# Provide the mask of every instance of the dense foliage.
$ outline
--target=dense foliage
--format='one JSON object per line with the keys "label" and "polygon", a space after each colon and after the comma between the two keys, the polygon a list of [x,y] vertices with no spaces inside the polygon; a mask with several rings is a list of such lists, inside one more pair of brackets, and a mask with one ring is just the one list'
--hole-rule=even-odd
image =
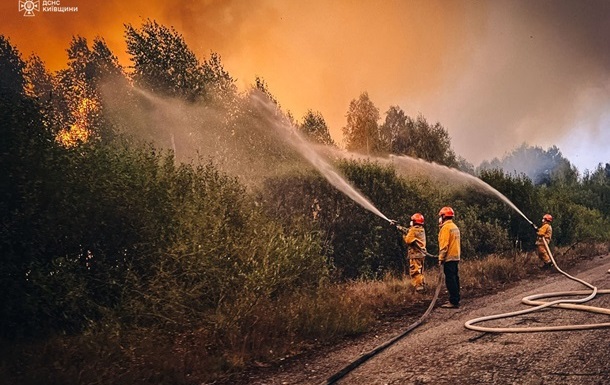
{"label": "dense foliage", "polygon": [[1,310],[0,329],[4,338],[13,338],[59,332],[77,332],[109,318],[130,325],[163,324],[171,328],[220,327],[221,319],[232,319],[234,323],[246,315],[244,309],[255,305],[257,300],[289,291],[314,289],[325,276],[326,268],[317,236],[310,232],[281,227],[259,210],[238,180],[223,173],[212,163],[178,164],[171,154],[132,140],[118,138],[110,143],[89,142],[76,146],[64,146],[54,137],[56,120],[46,120],[35,100],[25,94],[22,70],[26,65],[4,37],[1,63],[8,66],[2,89],[1,130],[2,191],[0,249],[3,260],[1,266]]}

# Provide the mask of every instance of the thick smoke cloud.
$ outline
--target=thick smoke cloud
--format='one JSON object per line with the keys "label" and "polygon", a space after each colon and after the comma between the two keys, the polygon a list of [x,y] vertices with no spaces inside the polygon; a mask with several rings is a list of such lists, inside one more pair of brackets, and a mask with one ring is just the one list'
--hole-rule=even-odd
{"label": "thick smoke cloud", "polygon": [[610,116],[607,111],[610,104],[610,47],[607,40],[610,35],[610,3],[602,1],[547,1],[521,2],[495,2],[487,18],[487,25],[483,36],[476,40],[477,50],[471,59],[470,69],[458,75],[460,79],[456,87],[445,89],[442,99],[448,107],[439,114],[441,121],[449,123],[457,151],[476,161],[497,156],[524,142],[545,147],[556,144],[570,160],[591,168],[597,162],[610,161],[610,153],[606,150],[610,145]]}
{"label": "thick smoke cloud", "polygon": [[7,34],[26,56],[35,50],[54,71],[66,64],[66,50],[72,35],[78,34],[91,39],[98,35],[104,38],[126,66],[130,65],[123,40],[124,22],[138,26],[147,18],[175,27],[201,59],[213,51],[219,53],[227,69],[242,87],[253,82],[255,76],[263,77],[280,103],[298,119],[310,108],[322,112],[336,141],[341,139],[341,130],[350,101],[366,91],[383,114],[391,105],[398,105],[414,118],[420,112],[430,121],[439,121],[449,130],[456,152],[476,164],[483,160],[502,155],[524,142],[545,147],[557,144],[571,161],[589,168],[598,161],[610,161],[606,148],[610,146],[610,65],[610,2],[603,0],[557,0],[551,1],[505,0],[485,2],[461,1],[360,1],[202,0],[180,1],[142,0],[121,1],[63,0],[62,5],[79,7],[79,13],[65,14],[38,13],[34,18],[25,18],[17,11],[17,0],[2,2],[0,9],[4,18],[0,33]]}

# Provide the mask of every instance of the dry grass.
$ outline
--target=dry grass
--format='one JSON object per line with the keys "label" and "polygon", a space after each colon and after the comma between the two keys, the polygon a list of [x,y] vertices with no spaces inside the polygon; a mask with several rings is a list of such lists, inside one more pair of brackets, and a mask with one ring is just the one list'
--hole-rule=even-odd
{"label": "dry grass", "polygon": [[[200,384],[242,369],[252,364],[275,361],[311,348],[335,342],[339,339],[369,331],[380,319],[422,311],[415,303],[431,297],[439,269],[435,267],[425,271],[431,289],[425,295],[415,294],[407,277],[387,276],[377,281],[358,280],[342,284],[327,284],[317,291],[284,298],[266,299],[259,302],[250,315],[229,329],[215,332],[200,328],[178,335],[169,335],[162,330],[123,330],[108,328],[84,335],[56,337],[43,342],[15,347],[3,346],[0,373],[1,383],[39,384],[119,384],[123,383]],[[539,259],[531,252],[506,255],[492,255],[479,260],[464,260],[460,265],[460,277],[464,295],[471,298],[541,273]],[[610,244],[579,244],[554,250],[554,256],[563,269],[573,268],[584,259],[610,252]]]}

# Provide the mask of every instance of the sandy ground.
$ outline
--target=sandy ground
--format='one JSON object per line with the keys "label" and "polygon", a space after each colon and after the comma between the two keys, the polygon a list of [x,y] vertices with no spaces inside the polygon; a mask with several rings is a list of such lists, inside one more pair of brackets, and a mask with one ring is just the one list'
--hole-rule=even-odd
{"label": "sandy ground", "polygon": [[[464,323],[472,318],[524,309],[521,299],[526,296],[539,293],[586,289],[581,285],[556,272],[545,276],[523,281],[519,285],[504,291],[471,300],[465,297],[459,310],[436,308],[424,324],[341,379],[338,384],[370,385],[377,384],[532,384],[610,384],[610,328],[592,330],[501,334],[476,332],[465,328]],[[420,314],[415,314],[412,318],[395,320],[381,325],[374,332],[329,348],[299,356],[274,366],[250,371],[230,381],[234,384],[274,385],[322,384],[330,376],[361,355],[397,335],[425,311],[423,307]],[[513,318],[489,322],[484,326],[536,326],[610,322],[610,316],[555,308]],[[567,272],[595,285],[602,289],[610,289],[610,254],[589,260]],[[600,295],[586,305],[610,308],[610,295]]]}

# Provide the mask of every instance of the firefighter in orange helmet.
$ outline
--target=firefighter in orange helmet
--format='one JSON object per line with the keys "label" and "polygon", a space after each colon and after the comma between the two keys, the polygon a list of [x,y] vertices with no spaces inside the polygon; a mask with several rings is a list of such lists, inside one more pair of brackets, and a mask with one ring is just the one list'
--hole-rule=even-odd
{"label": "firefighter in orange helmet", "polygon": [[460,260],[461,249],[460,240],[460,233],[459,229],[453,221],[454,215],[454,210],[450,207],[443,207],[439,213],[439,232],[438,236],[439,250],[439,266],[442,266],[445,276],[446,287],[449,294],[449,301],[440,307],[447,308],[458,308],[460,303],[460,285],[458,265]]}
{"label": "firefighter in orange helmet", "polygon": [[536,251],[539,258],[544,263],[543,268],[547,269],[553,266],[552,262],[547,249],[552,237],[552,229],[551,224],[553,217],[549,214],[545,214],[542,219],[542,225],[538,228],[536,228],[537,234],[536,247]]}
{"label": "firefighter in orange helmet", "polygon": [[423,270],[423,266],[426,250],[426,238],[424,226],[424,216],[420,213],[416,213],[411,216],[410,228],[406,228],[397,224],[395,221],[390,222],[402,233],[403,239],[407,246],[407,257],[409,261],[409,274],[411,279],[411,283],[417,292],[423,292],[425,289],[425,279]]}

